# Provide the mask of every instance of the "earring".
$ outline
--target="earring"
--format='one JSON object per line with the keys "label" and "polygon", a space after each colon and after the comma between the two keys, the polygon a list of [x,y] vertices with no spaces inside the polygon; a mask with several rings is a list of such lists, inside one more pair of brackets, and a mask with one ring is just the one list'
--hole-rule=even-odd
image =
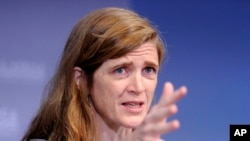
{"label": "earring", "polygon": [[91,103],[91,98],[89,93],[87,97],[87,102],[89,106],[93,105]]}
{"label": "earring", "polygon": [[77,84],[80,85],[80,82],[78,77],[77,82]]}
{"label": "earring", "polygon": [[78,78],[76,81],[77,88],[80,89],[80,82]]}

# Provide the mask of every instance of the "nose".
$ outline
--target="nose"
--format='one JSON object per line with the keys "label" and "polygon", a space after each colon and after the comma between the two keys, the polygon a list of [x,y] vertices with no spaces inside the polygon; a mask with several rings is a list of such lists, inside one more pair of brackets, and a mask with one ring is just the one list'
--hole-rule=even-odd
{"label": "nose", "polygon": [[140,94],[145,91],[145,86],[143,77],[141,73],[139,71],[138,73],[134,73],[134,74],[130,76],[130,80],[128,88],[129,93],[136,94]]}

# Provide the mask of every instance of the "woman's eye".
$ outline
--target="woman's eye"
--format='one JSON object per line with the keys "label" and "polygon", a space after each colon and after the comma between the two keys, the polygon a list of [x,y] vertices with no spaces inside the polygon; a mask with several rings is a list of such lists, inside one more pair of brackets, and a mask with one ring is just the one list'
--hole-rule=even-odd
{"label": "woman's eye", "polygon": [[126,71],[124,67],[120,68],[115,69],[115,71],[114,72],[118,74],[124,74]]}
{"label": "woman's eye", "polygon": [[149,74],[154,73],[157,71],[152,67],[146,67],[144,70],[144,72]]}

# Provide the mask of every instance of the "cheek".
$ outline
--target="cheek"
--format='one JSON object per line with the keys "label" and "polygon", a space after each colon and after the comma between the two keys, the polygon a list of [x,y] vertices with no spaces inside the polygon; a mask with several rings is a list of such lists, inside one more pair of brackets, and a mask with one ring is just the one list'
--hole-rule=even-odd
{"label": "cheek", "polygon": [[112,104],[113,106],[117,97],[116,93],[117,94],[116,90],[119,89],[110,82],[105,79],[99,78],[100,79],[96,79],[93,84],[93,88],[91,92],[92,99],[96,108],[102,111],[106,109],[110,109],[111,106],[112,108]]}
{"label": "cheek", "polygon": [[151,105],[155,95],[155,90],[157,83],[158,82],[153,82],[149,85],[148,85],[147,89],[148,87],[147,92],[147,96],[149,103],[149,107]]}
{"label": "cheek", "polygon": [[105,91],[106,93],[105,87],[108,87],[106,86],[105,85],[105,84],[98,81],[94,81],[93,86],[91,93],[92,99],[94,101],[95,105],[98,104],[103,104],[104,101],[105,103],[106,96],[107,98]]}

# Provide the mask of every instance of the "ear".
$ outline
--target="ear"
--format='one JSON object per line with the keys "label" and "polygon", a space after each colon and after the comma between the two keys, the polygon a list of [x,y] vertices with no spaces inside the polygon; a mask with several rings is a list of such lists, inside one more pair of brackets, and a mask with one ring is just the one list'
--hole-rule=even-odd
{"label": "ear", "polygon": [[82,76],[83,74],[84,76],[84,73],[80,67],[74,67],[73,69],[73,73],[75,82],[79,89],[80,85],[80,80]]}

